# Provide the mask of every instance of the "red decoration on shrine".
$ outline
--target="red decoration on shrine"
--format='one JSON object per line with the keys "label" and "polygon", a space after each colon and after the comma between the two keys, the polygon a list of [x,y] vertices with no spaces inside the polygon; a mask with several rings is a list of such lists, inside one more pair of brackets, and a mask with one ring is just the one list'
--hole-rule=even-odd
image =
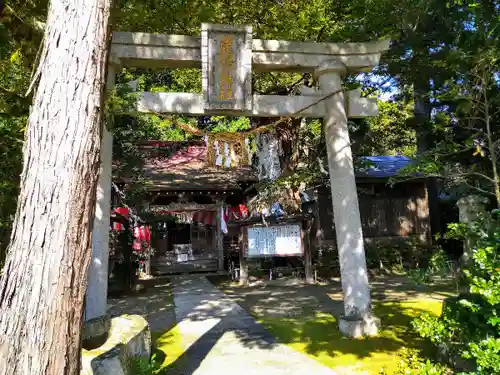
{"label": "red decoration on shrine", "polygon": [[[125,218],[128,219],[129,217],[129,209],[125,207],[118,207],[113,210],[113,213],[116,214],[120,215]],[[116,231],[122,231],[125,229],[123,224],[118,222],[113,222],[113,227],[112,229]]]}
{"label": "red decoration on shrine", "polygon": [[144,250],[149,247],[151,236],[150,227],[145,225],[143,225],[134,228],[134,234],[133,249],[136,250]]}
{"label": "red decoration on shrine", "polygon": [[229,220],[232,221],[236,220],[245,219],[249,216],[249,211],[245,204],[240,204],[238,205],[230,208],[229,211]]}
{"label": "red decoration on shrine", "polygon": [[198,211],[193,213],[192,221],[200,222],[206,225],[216,225],[216,213],[213,211]]}
{"label": "red decoration on shrine", "polygon": [[129,215],[129,208],[123,207],[118,207],[114,209],[114,213],[117,214],[118,214],[128,219]]}

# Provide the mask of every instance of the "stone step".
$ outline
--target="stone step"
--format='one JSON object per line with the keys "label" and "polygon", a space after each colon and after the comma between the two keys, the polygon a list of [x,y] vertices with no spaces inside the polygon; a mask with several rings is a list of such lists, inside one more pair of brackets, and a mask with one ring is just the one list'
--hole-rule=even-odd
{"label": "stone step", "polygon": [[180,263],[164,264],[157,264],[153,266],[153,275],[162,275],[178,273],[189,272],[210,272],[218,270],[218,264],[216,259],[210,259],[206,260],[200,260],[184,262]]}

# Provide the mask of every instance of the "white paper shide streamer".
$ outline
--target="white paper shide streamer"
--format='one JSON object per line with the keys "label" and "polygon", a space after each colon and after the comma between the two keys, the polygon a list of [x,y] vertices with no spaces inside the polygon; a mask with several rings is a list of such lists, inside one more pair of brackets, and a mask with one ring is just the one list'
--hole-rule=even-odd
{"label": "white paper shide streamer", "polygon": [[268,180],[275,181],[281,174],[281,170],[279,156],[279,141],[275,134],[269,134],[260,134],[257,138],[257,148],[259,180]]}

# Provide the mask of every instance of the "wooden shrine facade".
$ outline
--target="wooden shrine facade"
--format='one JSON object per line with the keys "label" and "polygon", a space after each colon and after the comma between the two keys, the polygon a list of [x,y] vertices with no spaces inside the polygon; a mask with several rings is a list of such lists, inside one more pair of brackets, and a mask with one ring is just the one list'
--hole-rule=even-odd
{"label": "wooden shrine facade", "polygon": [[[147,179],[145,204],[142,210],[142,215],[151,227],[151,246],[153,250],[151,261],[151,274],[164,274],[199,271],[210,271],[223,270],[228,253],[237,242],[238,228],[229,224],[227,236],[221,234],[220,221],[222,207],[238,205],[244,198],[242,192],[258,178],[249,166],[243,166],[224,168],[210,166],[207,162],[207,144],[202,141],[179,142],[157,141],[145,141],[140,144],[141,152],[145,155],[141,169],[142,178]],[[115,182],[127,183],[125,178]]]}

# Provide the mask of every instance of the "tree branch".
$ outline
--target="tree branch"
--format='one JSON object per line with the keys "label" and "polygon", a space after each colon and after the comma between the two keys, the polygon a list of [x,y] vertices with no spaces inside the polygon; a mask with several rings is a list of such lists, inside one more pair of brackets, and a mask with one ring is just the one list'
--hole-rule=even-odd
{"label": "tree branch", "polygon": [[466,186],[467,186],[484,194],[486,194],[494,197],[496,196],[495,193],[488,191],[478,187],[472,185],[465,181],[462,181],[462,183]]}

